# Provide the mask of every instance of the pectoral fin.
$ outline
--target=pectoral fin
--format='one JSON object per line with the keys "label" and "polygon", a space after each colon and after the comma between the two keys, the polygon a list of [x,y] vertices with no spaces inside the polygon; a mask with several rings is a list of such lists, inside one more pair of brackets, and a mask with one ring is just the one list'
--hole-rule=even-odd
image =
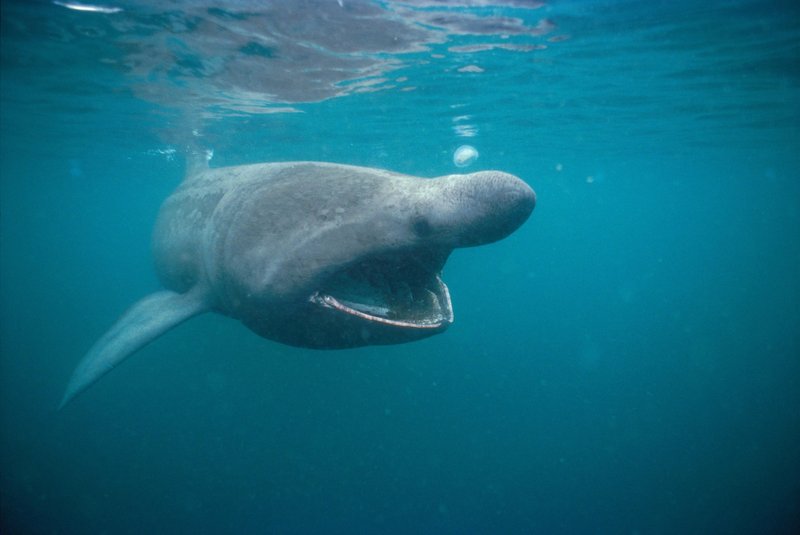
{"label": "pectoral fin", "polygon": [[183,294],[170,291],[162,291],[149,295],[136,303],[99,339],[84,357],[72,374],[59,408],[63,407],[72,399],[107,373],[128,356],[167,331],[188,319],[209,309],[205,293],[199,289],[195,289]]}

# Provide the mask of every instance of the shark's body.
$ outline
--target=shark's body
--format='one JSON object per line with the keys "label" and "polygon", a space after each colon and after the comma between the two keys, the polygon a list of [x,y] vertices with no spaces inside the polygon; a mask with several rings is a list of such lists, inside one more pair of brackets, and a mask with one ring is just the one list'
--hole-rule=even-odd
{"label": "shark's body", "polygon": [[167,290],[151,294],[134,305],[91,349],[73,373],[62,402],[62,406],[139,348],[186,319],[209,310],[237,318],[261,336],[292,345],[324,349],[407,342],[442,332],[454,320],[449,293],[439,274],[452,249],[484,244],[506,237],[525,221],[535,206],[534,191],[514,175],[493,171],[426,179],[376,169],[317,162],[289,162],[200,170],[191,174],[162,207],[153,236],[157,274]]}

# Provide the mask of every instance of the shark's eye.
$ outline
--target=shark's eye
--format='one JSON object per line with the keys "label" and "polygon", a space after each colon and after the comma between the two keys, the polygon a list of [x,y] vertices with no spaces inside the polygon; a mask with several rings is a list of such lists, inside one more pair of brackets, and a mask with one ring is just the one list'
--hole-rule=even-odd
{"label": "shark's eye", "polygon": [[421,237],[425,237],[429,236],[432,232],[432,228],[430,223],[426,217],[422,216],[418,216],[413,219],[412,226],[413,230],[417,236]]}

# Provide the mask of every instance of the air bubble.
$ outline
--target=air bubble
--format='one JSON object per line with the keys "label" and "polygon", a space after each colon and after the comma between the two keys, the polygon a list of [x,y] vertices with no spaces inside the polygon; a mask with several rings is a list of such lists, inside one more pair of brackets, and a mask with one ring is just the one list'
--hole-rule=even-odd
{"label": "air bubble", "polygon": [[473,147],[469,145],[462,145],[455,150],[453,157],[453,162],[456,166],[461,168],[469,166],[477,160],[479,155],[478,151]]}

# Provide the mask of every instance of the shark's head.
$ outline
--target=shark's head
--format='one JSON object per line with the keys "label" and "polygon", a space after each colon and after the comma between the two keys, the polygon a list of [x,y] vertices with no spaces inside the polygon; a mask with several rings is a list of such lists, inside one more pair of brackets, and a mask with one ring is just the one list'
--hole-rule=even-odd
{"label": "shark's head", "polygon": [[[272,179],[269,190],[251,192],[246,201],[238,204],[228,234],[222,253],[224,279],[218,286],[222,311],[237,317],[259,334],[288,344],[317,348],[339,348],[411,341],[444,331],[453,321],[453,309],[448,289],[441,277],[442,268],[453,249],[492,243],[510,234],[526,220],[535,206],[535,192],[517,177],[497,170],[425,179],[348,166],[306,163]],[[273,222],[280,212],[281,224]]]}

